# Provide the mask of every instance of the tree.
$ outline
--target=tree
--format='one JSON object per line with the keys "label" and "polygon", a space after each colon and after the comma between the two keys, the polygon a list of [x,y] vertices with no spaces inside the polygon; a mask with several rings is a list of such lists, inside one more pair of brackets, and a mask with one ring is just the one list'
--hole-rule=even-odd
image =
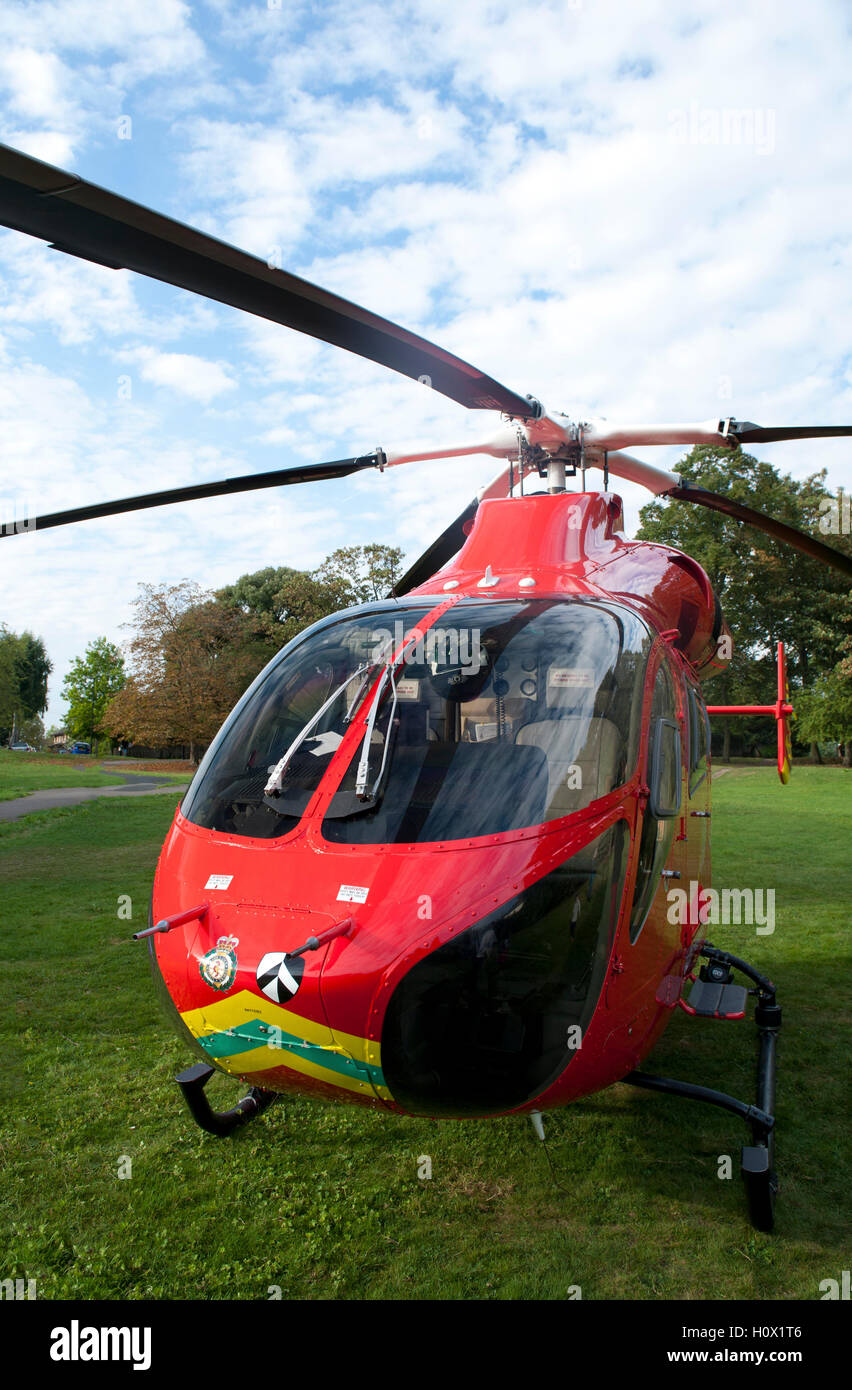
{"label": "tree", "polygon": [[45,733],[42,719],[37,714],[21,720],[16,727],[16,737],[39,751],[45,746]]}
{"label": "tree", "polygon": [[797,716],[800,736],[813,741],[835,741],[839,744],[845,765],[852,768],[852,675],[845,675],[839,665],[834,671],[819,677],[811,689],[799,695],[797,701]]}
{"label": "tree", "polygon": [[314,577],[326,583],[342,585],[347,595],[347,606],[365,603],[386,597],[390,592],[396,580],[400,577],[403,552],[400,548],[374,543],[363,546],[355,546],[339,548],[331,554],[315,572]]}
{"label": "tree", "polygon": [[17,638],[4,627],[0,627],[0,740],[7,741],[17,711],[18,701],[18,679],[16,665],[17,649]]}
{"label": "tree", "polygon": [[319,619],[348,606],[351,602],[346,584],[340,580],[322,580],[307,572],[285,567],[269,567],[254,573],[243,575],[232,585],[220,590],[216,596],[225,606],[237,610],[246,620],[246,638],[255,642],[259,669],[284,645]]}
{"label": "tree", "polygon": [[19,687],[21,702],[26,717],[33,717],[43,714],[47,705],[47,682],[53,666],[47,656],[43,641],[29,632],[25,632],[20,639],[20,649],[18,661]]}
{"label": "tree", "polygon": [[255,643],[259,668],[283,646],[316,621],[346,608],[385,597],[400,574],[403,551],[378,543],[337,549],[313,572],[301,571],[288,567],[269,567],[240,577],[235,583],[219,591],[216,596],[223,604],[236,609],[245,617]]}
{"label": "tree", "polygon": [[63,682],[62,696],[68,703],[67,729],[75,736],[86,739],[94,746],[98,738],[108,731],[105,721],[105,713],[110,701],[123,685],[125,679],[123,658],[118,648],[102,636],[89,644],[83,657],[76,658]]}
{"label": "tree", "polygon": [[172,586],[143,585],[135,606],[134,635],[127,647],[133,670],[122,689],[111,701],[106,714],[106,725],[114,735],[158,746],[188,745],[194,761],[200,745],[208,744],[258,668],[246,617],[188,580]]}
{"label": "tree", "polygon": [[[838,647],[852,627],[845,603],[849,582],[821,563],[730,518],[691,503],[657,500],[641,509],[639,538],[671,544],[696,558],[706,570],[720,601],[734,639],[734,659],[713,688],[713,703],[771,703],[774,698],[774,653],[777,640],[785,641],[792,687],[806,687],[836,664]],[[779,474],[775,468],[741,452],[697,445],[679,467],[678,472],[717,493],[728,494],[769,515],[819,537],[819,522],[830,495],[825,485],[825,471],[800,481]],[[737,720],[737,730],[747,741],[763,738],[762,722]],[[833,546],[852,554],[849,537],[831,537]],[[726,719],[724,758],[730,752],[730,723]]]}
{"label": "tree", "polygon": [[[852,767],[852,634],[842,639],[840,649],[844,654],[832,670],[820,676],[811,688],[797,697],[797,713],[800,736],[813,741],[834,741],[838,743],[845,767]],[[846,617],[852,614],[852,593],[838,606]]]}
{"label": "tree", "polygon": [[44,711],[47,703],[47,681],[52,668],[41,639],[28,632],[17,635],[0,623],[0,741],[7,741],[14,726],[38,716]]}

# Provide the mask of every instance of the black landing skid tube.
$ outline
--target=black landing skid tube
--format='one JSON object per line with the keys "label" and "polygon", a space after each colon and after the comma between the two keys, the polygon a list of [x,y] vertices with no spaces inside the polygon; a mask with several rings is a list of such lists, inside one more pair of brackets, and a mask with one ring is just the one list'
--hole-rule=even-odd
{"label": "black landing skid tube", "polygon": [[[735,990],[741,987],[731,985],[731,971],[735,969],[752,981],[755,987],[747,992],[757,997],[754,1020],[758,1031],[756,1104],[752,1105],[715,1090],[679,1080],[633,1071],[622,1079],[626,1084],[715,1105],[737,1114],[751,1126],[752,1144],[741,1148],[741,1173],[745,1184],[751,1222],[757,1229],[768,1232],[773,1229],[778,1182],[774,1164],[776,1049],[782,1019],[774,984],[746,962],[729,953],[706,944],[698,952],[711,963],[703,967],[698,985],[718,985]],[[724,1017],[724,1012],[709,1016]]]}
{"label": "black landing skid tube", "polygon": [[255,1087],[231,1109],[224,1111],[215,1111],[210,1104],[204,1089],[214,1072],[214,1068],[200,1061],[179,1074],[175,1079],[197,1124],[205,1131],[218,1137],[224,1137],[260,1114],[278,1097],[277,1093]]}

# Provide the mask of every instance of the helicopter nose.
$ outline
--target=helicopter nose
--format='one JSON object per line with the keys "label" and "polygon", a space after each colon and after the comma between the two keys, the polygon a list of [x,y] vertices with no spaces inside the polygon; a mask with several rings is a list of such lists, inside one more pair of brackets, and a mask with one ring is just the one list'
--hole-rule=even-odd
{"label": "helicopter nose", "polygon": [[621,903],[629,840],[626,822],[620,819],[580,851],[480,920],[450,936],[384,983],[389,995],[381,1032],[383,1079],[397,1107],[411,1114],[477,1116],[506,1113],[542,1095],[573,1062],[600,998]]}
{"label": "helicopter nose", "polygon": [[161,940],[158,963],[168,990],[170,1014],[184,1036],[188,1033],[197,1055],[224,1072],[266,1090],[308,1092],[375,1103],[384,1098],[376,1090],[374,1073],[364,1054],[364,1039],[352,1038],[329,1026],[320,990],[321,974],[329,946],[348,931],[352,921],[318,913],[276,913],[270,925],[270,913],[233,906],[219,908],[203,926],[195,922],[182,941],[171,941],[178,931]]}

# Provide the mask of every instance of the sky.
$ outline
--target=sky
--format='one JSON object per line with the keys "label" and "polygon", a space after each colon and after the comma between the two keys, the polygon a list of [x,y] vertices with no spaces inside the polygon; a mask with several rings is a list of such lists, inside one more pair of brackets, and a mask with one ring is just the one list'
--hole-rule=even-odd
{"label": "sky", "polygon": [[[842,0],[541,0],[537,3],[250,0],[121,0],[5,0],[0,13],[0,140],[221,238],[422,333],[517,391],[574,417],[686,422],[730,415],[767,425],[852,422],[849,203],[850,9]],[[489,438],[500,419],[464,409],[406,378],[273,324],[152,281],[63,255],[20,233],[0,231],[0,516],[34,514],[157,489],[387,449],[437,448]],[[313,568],[339,545],[398,544],[412,560],[500,468],[481,455],[283,490],[203,501],[18,536],[0,543],[0,623],[42,636],[53,664],[46,724],[63,721],[62,682],[71,661],[99,636],[126,643],[138,585],[193,581],[213,589],[270,564]],[[826,467],[830,487],[852,486],[848,440],[766,446],[759,455],[799,479]],[[629,535],[648,494],[621,483]],[[638,456],[675,471],[682,449],[633,449]]]}

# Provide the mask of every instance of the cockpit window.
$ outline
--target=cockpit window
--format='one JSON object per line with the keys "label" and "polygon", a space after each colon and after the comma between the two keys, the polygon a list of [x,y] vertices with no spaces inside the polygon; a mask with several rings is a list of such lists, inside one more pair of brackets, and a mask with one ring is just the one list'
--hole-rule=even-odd
{"label": "cockpit window", "polygon": [[[324,625],[277,656],[224,724],[202,763],[181,809],[194,824],[236,835],[275,839],[296,827],[339,746],[352,718],[360,709],[387,655],[388,639],[420,622],[431,605],[377,607]],[[292,744],[298,744],[271,795],[266,788]],[[328,707],[302,740],[300,736],[326,703]]]}
{"label": "cockpit window", "polygon": [[622,820],[540,880],[420,960],[401,979],[390,998],[382,1031],[382,1059],[385,1078],[395,1100],[410,1113],[485,1115],[516,1107],[541,1094],[576,1056],[603,985],[622,898],[629,839],[626,820]]}
{"label": "cockpit window", "polygon": [[365,760],[363,748],[354,755],[323,820],[323,837],[336,843],[404,843],[461,839],[510,831],[550,821],[578,811],[625,782],[637,764],[642,691],[650,636],[638,617],[618,606],[583,600],[462,602],[445,613],[396,669],[394,682],[387,682],[371,724],[373,743]]}
{"label": "cockpit window", "polygon": [[278,656],[249,691],[213,742],[182,806],[183,814],[195,824],[236,835],[274,839],[295,828],[326,773],[338,780],[334,758],[353,718],[363,716],[367,731],[353,755],[323,819],[324,838],[336,843],[406,843],[477,837],[540,824],[576,812],[624,783],[637,764],[642,684],[651,637],[639,618],[615,604],[584,600],[464,601],[448,609],[391,667],[387,659],[439,600],[428,603],[381,604],[321,625]]}

